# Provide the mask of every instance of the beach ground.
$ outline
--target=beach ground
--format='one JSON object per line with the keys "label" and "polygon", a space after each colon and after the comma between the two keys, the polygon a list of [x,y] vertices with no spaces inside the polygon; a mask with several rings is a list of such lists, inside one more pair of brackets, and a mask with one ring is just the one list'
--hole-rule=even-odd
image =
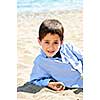
{"label": "beach ground", "polygon": [[[50,18],[57,19],[62,22],[63,25],[65,30],[65,34],[64,41],[67,42],[72,42],[81,50],[83,50],[83,13],[82,11],[76,10],[69,11],[65,10],[67,11],[63,11],[45,12],[34,13],[32,12],[18,12],[17,15],[17,55],[18,59],[17,64],[17,87],[22,86],[29,80],[29,77],[32,69],[33,63],[34,60],[39,50],[39,45],[37,41],[38,34],[38,30],[41,23],[41,22],[47,18]],[[79,91],[75,89],[71,90],[67,90],[59,92],[51,90],[47,88],[42,88],[39,92],[35,93],[23,92],[17,92],[17,100],[54,100],[83,100],[83,92],[79,92]]]}

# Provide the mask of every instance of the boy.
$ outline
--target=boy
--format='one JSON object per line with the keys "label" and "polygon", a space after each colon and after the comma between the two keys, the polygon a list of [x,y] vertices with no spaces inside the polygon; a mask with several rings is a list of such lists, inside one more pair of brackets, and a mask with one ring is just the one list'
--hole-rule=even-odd
{"label": "boy", "polygon": [[73,88],[83,88],[83,80],[81,77],[82,72],[83,68],[83,58],[81,54],[73,45],[69,44],[63,44],[63,40],[64,36],[63,37],[64,29],[62,25],[58,20],[52,19],[48,19],[44,21],[43,22],[40,26],[39,32],[39,36],[38,41],[41,47],[41,49],[40,53],[36,58],[34,62],[34,64],[31,75],[30,76],[30,83],[33,84],[40,86],[47,86],[52,89],[58,91],[64,90],[66,88],[64,87]]}

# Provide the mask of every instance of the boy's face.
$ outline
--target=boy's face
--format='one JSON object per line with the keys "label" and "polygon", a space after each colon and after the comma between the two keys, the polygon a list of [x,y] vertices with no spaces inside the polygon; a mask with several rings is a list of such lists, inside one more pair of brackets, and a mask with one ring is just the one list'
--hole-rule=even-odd
{"label": "boy's face", "polygon": [[41,41],[39,39],[38,41],[42,48],[42,49],[45,53],[47,57],[52,57],[58,52],[61,45],[63,41],[61,41],[59,35],[55,34],[51,35],[53,34],[48,33]]}

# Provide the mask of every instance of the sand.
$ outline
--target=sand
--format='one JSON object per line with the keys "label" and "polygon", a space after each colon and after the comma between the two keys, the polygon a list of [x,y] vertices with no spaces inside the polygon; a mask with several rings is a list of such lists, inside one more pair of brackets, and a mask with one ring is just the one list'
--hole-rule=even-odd
{"label": "sand", "polygon": [[[63,25],[65,29],[65,36],[64,41],[67,42],[73,42],[76,46],[80,48],[80,50],[83,50],[82,44],[83,42],[83,12],[80,10],[73,10],[69,11],[65,10],[66,11],[57,11],[51,12],[53,11],[45,12],[34,13],[32,12],[18,12],[17,15],[17,58],[17,87],[22,86],[29,80],[29,78],[32,68],[33,62],[36,56],[39,51],[39,45],[37,41],[39,25],[41,24],[41,22],[47,18],[50,18],[57,19],[62,22]],[[77,93],[73,93],[78,90],[67,90],[59,92],[51,90],[47,88],[44,88],[39,91],[40,92],[35,93],[21,92],[17,92],[17,100],[54,100],[83,100],[83,93],[81,92]]]}

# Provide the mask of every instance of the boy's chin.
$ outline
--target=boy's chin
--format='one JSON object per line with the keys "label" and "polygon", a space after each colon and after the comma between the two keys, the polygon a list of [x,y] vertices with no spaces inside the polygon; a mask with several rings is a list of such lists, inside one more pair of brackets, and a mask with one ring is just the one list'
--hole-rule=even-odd
{"label": "boy's chin", "polygon": [[50,58],[54,56],[55,54],[51,55],[47,55],[48,58]]}

